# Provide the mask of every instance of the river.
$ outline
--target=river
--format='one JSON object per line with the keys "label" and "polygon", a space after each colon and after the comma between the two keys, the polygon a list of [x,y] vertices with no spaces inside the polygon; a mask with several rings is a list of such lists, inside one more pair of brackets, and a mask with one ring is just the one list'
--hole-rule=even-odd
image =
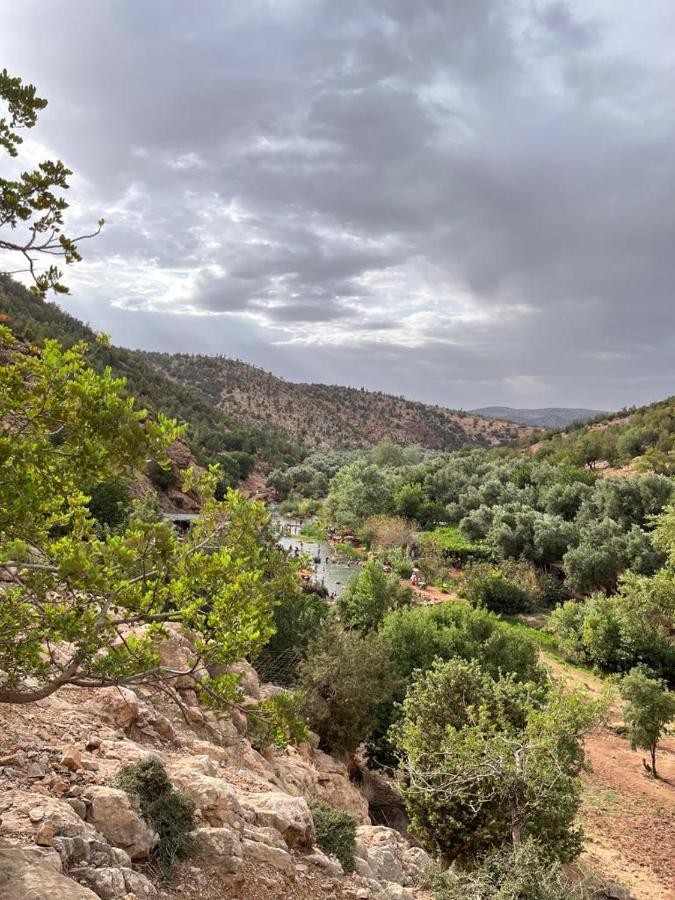
{"label": "river", "polygon": [[302,537],[298,533],[302,523],[298,520],[282,516],[272,507],[273,520],[280,531],[279,544],[293,553],[297,547],[299,553],[305,553],[310,557],[313,574],[313,580],[324,585],[330,594],[338,595],[342,592],[350,576],[358,571],[358,563],[349,564],[334,561],[334,549],[327,542],[311,540]]}

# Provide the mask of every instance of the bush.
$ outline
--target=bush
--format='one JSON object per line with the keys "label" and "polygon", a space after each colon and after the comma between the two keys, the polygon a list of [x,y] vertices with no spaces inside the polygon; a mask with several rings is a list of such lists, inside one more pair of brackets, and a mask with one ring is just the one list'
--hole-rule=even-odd
{"label": "bush", "polygon": [[188,856],[193,851],[193,842],[190,834],[197,826],[194,814],[195,806],[191,799],[173,787],[164,767],[158,759],[150,758],[133,765],[124,766],[119,773],[117,785],[139,801],[141,817],[157,832],[159,840],[154,852],[156,859],[161,870],[165,875],[169,874],[175,862]]}
{"label": "bush", "polygon": [[320,624],[329,615],[329,607],[317,593],[297,589],[277,603],[273,611],[275,632],[254,662],[255,667],[263,681],[283,685],[291,685],[297,682],[299,665],[305,657],[308,645],[312,637],[316,634]]}
{"label": "bush", "polygon": [[324,624],[309,648],[307,658],[301,666],[300,686],[307,696],[304,710],[312,730],[320,734],[320,748],[336,754],[351,753],[367,738],[375,723],[378,704],[391,696],[393,685],[388,645],[380,638],[373,635],[363,637],[356,632],[346,632],[332,621]]}
{"label": "bush", "polygon": [[146,468],[146,475],[155,486],[161,488],[167,488],[176,483],[176,475],[173,464],[163,466],[153,459]]}
{"label": "bush", "polygon": [[385,573],[381,564],[375,560],[366,564],[361,571],[350,578],[345,589],[337,598],[335,608],[343,624],[348,628],[353,628],[364,633],[378,628],[383,618],[388,612],[410,605],[413,597],[411,588],[402,584],[397,575]]}
{"label": "bush", "polygon": [[429,880],[436,900],[588,900],[592,896],[583,884],[573,883],[567,876],[561,864],[547,856],[535,841],[527,841],[514,849],[500,849],[488,855],[478,867],[468,871],[452,869],[434,874]]}
{"label": "bush", "polygon": [[300,711],[305,697],[296,692],[283,691],[273,694],[247,710],[249,726],[248,735],[251,743],[259,752],[270,747],[284,747],[290,744],[296,745],[307,740],[309,736],[309,730],[306,722]]}
{"label": "bush", "polygon": [[326,541],[327,538],[326,529],[316,523],[308,522],[302,524],[300,531],[300,536],[307,539],[319,542]]}
{"label": "bush", "polygon": [[502,612],[511,613],[524,611],[532,606],[531,595],[514,581],[510,580],[501,570],[485,564],[477,564],[471,566],[466,570],[463,581],[464,590],[469,603],[476,608],[482,607],[495,612]]}
{"label": "bush", "polygon": [[313,817],[316,833],[316,841],[321,850],[328,855],[334,855],[341,863],[345,874],[353,873],[355,866],[354,856],[356,841],[356,821],[349,813],[335,808],[326,803],[319,801],[314,801],[309,804]]}
{"label": "bush", "polygon": [[99,524],[113,529],[125,523],[128,519],[131,510],[132,496],[131,491],[127,482],[117,477],[110,477],[92,486],[88,491],[90,498],[88,505],[89,511]]}

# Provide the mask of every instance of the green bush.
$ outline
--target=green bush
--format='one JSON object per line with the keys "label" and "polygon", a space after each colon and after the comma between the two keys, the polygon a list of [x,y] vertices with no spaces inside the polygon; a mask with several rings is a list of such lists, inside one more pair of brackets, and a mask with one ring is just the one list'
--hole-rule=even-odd
{"label": "green bush", "polygon": [[559,861],[550,859],[534,841],[527,841],[514,849],[501,849],[488,855],[478,867],[470,870],[457,870],[453,868],[443,872],[437,872],[430,876],[428,881],[436,900],[589,900],[592,895],[583,884],[571,882]]}
{"label": "green bush", "polygon": [[335,856],[340,861],[346,875],[352,873],[355,867],[354,857],[356,840],[356,821],[349,813],[335,808],[321,801],[314,801],[309,804],[312,814],[316,831],[316,840],[319,847],[324,853]]}
{"label": "green bush", "polygon": [[247,710],[249,723],[248,736],[251,743],[257,750],[261,751],[270,747],[284,747],[290,744],[295,745],[307,740],[309,736],[309,728],[300,710],[304,699],[302,695],[296,692],[284,691],[273,694]]}
{"label": "green bush", "polygon": [[163,466],[153,459],[146,468],[146,473],[151,482],[157,487],[163,488],[167,488],[176,483],[176,476],[173,464],[167,466]]}
{"label": "green bush", "polygon": [[364,633],[378,628],[385,615],[390,611],[409,606],[412,602],[412,591],[410,587],[402,584],[398,576],[386,573],[380,563],[374,560],[369,562],[356,574],[350,578],[345,589],[337,598],[335,608],[345,627],[355,629]]}
{"label": "green bush", "polygon": [[88,491],[90,498],[88,505],[90,513],[101,525],[115,528],[125,523],[128,519],[131,510],[132,496],[131,491],[127,482],[117,477],[110,477],[92,486]]}
{"label": "green bush", "polygon": [[361,636],[357,631],[347,632],[331,621],[323,625],[308,651],[308,655],[301,667],[300,687],[307,697],[304,710],[312,730],[320,735],[320,748],[335,754],[353,753],[369,735],[376,721],[376,712],[379,704],[391,696],[393,688],[388,644],[376,635]]}
{"label": "green bush", "polygon": [[154,852],[158,864],[163,874],[168,875],[176,862],[190,855],[193,849],[193,841],[190,834],[197,826],[194,814],[195,807],[192,800],[173,786],[162,763],[158,759],[150,758],[133,765],[124,766],[119,772],[117,785],[139,801],[141,817],[158,833],[159,840]]}
{"label": "green bush", "polygon": [[479,564],[468,567],[464,577],[464,590],[469,603],[476,608],[485,608],[492,611],[512,613],[527,610],[531,605],[531,599],[527,592],[514,581],[510,580],[501,570],[485,564]]}
{"label": "green bush", "polygon": [[313,540],[318,542],[322,541],[326,541],[327,538],[326,529],[314,522],[305,522],[301,527],[300,532],[300,536],[306,539]]}
{"label": "green bush", "polygon": [[299,665],[305,657],[309,642],[316,633],[320,624],[329,615],[329,607],[317,593],[304,591],[299,588],[283,598],[274,608],[273,612],[275,632],[254,661],[254,665],[260,676],[262,681],[283,685],[292,685],[297,682]]}

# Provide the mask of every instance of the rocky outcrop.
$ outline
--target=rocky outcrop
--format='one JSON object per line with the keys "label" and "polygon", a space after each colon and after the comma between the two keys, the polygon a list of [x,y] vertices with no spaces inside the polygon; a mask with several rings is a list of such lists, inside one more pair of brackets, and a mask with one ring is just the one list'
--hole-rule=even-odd
{"label": "rocky outcrop", "polygon": [[53,864],[43,859],[40,854],[32,850],[22,849],[8,843],[3,843],[0,847],[0,900],[95,900],[99,895],[88,888],[63,875]]}
{"label": "rocky outcrop", "polygon": [[108,786],[98,785],[90,788],[88,792],[88,800],[87,821],[93,825],[95,829],[103,835],[110,845],[122,849],[133,861],[146,860],[157,841],[157,836],[140,816],[126,792]]}

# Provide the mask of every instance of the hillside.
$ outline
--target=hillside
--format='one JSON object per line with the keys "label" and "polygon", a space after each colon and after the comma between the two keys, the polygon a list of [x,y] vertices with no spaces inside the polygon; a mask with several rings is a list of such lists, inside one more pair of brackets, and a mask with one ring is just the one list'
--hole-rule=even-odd
{"label": "hillside", "polygon": [[606,411],[581,408],[553,407],[539,408],[515,408],[504,406],[489,406],[471,410],[470,412],[476,415],[528,425],[541,429],[555,429],[564,428],[574,422],[584,422],[602,415],[607,415]]}
{"label": "hillside", "polygon": [[300,443],[312,449],[369,447],[386,437],[400,444],[418,443],[428,448],[450,450],[465,444],[490,446],[509,443],[530,433],[529,428],[377,392],[333,385],[292,383],[239,360],[199,355],[150,353],[141,353],[145,361],[182,384],[188,384],[213,401],[230,417],[250,428],[260,428],[271,425],[283,432],[289,441]]}
{"label": "hillside", "polygon": [[126,378],[129,392],[137,397],[140,404],[156,412],[161,412],[188,425],[187,439],[201,464],[216,460],[222,463],[227,470],[241,468],[241,472],[233,471],[233,481],[246,476],[255,454],[275,463],[282,460],[291,461],[298,456],[297,448],[292,448],[281,436],[262,424],[260,428],[242,427],[241,422],[229,416],[194,386],[168,378],[155,366],[146,361],[142,354],[123,348],[98,344],[93,330],[52,303],[36,299],[22,286],[9,278],[0,276],[0,316],[17,335],[39,345],[49,338],[58,340],[66,348],[81,340],[90,345],[92,366],[99,369],[109,365],[115,373]]}
{"label": "hillside", "polygon": [[643,407],[632,407],[594,420],[584,425],[574,424],[561,431],[547,435],[531,444],[530,451],[551,457],[570,460],[576,464],[602,469],[610,474],[615,471],[620,474],[640,469],[670,475],[675,474],[675,395]]}

